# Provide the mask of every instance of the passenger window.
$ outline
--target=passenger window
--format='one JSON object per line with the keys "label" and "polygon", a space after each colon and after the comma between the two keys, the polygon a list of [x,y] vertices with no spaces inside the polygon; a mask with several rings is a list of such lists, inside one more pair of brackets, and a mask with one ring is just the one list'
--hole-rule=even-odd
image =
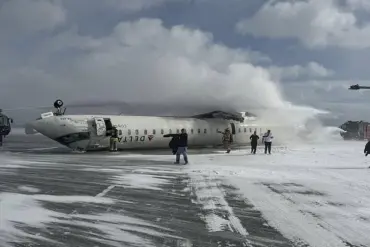
{"label": "passenger window", "polygon": [[192,130],[191,128],[191,134],[195,133],[194,132],[193,128]]}
{"label": "passenger window", "polygon": [[206,134],[207,133],[207,129],[204,129],[204,133]]}
{"label": "passenger window", "polygon": [[247,130],[248,129],[244,128],[244,132],[247,132]]}
{"label": "passenger window", "polygon": [[161,134],[163,135],[164,134],[164,130],[162,128],[161,130]]}
{"label": "passenger window", "polygon": [[147,135],[147,130],[144,130],[144,135]]}
{"label": "passenger window", "polygon": [[201,132],[200,128],[199,130],[198,128],[198,134],[202,133]]}
{"label": "passenger window", "polygon": [[178,130],[177,128],[176,133],[179,134],[180,132],[179,128]]}
{"label": "passenger window", "polygon": [[152,131],[153,136],[154,135],[156,134],[156,130],[154,128]]}
{"label": "passenger window", "polygon": [[131,135],[131,130],[129,128],[128,132],[128,135]]}
{"label": "passenger window", "polygon": [[119,135],[122,135],[122,130],[120,130],[118,131]]}
{"label": "passenger window", "polygon": [[137,135],[139,135],[139,130],[137,128],[135,131],[136,136]]}

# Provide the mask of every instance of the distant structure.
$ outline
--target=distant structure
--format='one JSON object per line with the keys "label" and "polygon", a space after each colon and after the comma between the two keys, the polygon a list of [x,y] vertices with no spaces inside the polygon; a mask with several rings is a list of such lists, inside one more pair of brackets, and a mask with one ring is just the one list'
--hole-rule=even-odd
{"label": "distant structure", "polygon": [[9,117],[2,113],[2,109],[0,109],[0,146],[2,146],[3,142],[3,138],[10,134],[11,130],[11,123],[13,123],[13,119],[9,118]]}
{"label": "distant structure", "polygon": [[[342,132],[341,135],[345,140],[359,140],[370,139],[370,124],[369,122],[361,121],[347,121],[339,127],[347,132]],[[356,85],[352,85],[347,89],[351,90],[370,89],[370,86],[361,86],[358,84],[354,84]]]}
{"label": "distant structure", "polygon": [[346,140],[362,140],[370,138],[370,124],[369,122],[359,121],[348,121],[338,127],[346,131],[340,133],[343,139]]}

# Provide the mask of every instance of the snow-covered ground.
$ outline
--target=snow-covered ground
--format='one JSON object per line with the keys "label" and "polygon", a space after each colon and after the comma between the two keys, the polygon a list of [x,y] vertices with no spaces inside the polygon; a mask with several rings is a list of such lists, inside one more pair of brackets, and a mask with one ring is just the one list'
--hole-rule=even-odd
{"label": "snow-covered ground", "polygon": [[172,164],[174,155],[109,154],[46,154],[42,153],[20,154],[9,152],[0,153],[0,240],[6,246],[13,246],[16,241],[39,243],[43,246],[238,246],[315,246],[319,247],[370,246],[370,158],[363,155],[364,142],[329,142],[305,144],[273,149],[273,155],[264,155],[260,149],[256,155],[250,155],[248,150],[236,150],[230,154],[220,152],[205,154],[190,153],[190,164],[186,166]]}
{"label": "snow-covered ground", "polygon": [[[199,186],[198,181],[212,180],[221,178],[240,190],[240,194],[260,211],[269,224],[280,231],[283,235],[292,240],[297,244],[305,244],[309,246],[347,246],[348,242],[354,246],[370,246],[370,176],[369,161],[362,153],[364,144],[356,142],[324,144],[314,146],[304,146],[277,153],[270,156],[261,155],[251,156],[240,156],[236,155],[213,157],[205,157],[196,160],[197,167],[189,167],[188,171],[194,181],[195,187]],[[214,195],[223,201],[222,191],[195,190],[202,198],[205,194]],[[237,230],[244,234],[248,231],[248,225],[243,229],[237,221],[229,218],[229,223]],[[210,229],[218,229],[219,222],[215,216],[211,214],[208,220]],[[224,207],[228,206],[220,203]]]}

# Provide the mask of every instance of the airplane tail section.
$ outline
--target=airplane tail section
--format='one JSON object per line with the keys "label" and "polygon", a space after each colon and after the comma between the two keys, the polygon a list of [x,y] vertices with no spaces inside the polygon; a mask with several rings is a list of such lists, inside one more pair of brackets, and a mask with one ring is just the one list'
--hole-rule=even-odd
{"label": "airplane tail section", "polygon": [[26,124],[25,129],[25,134],[28,135],[32,135],[38,133],[40,132],[38,132],[34,129],[28,124]]}

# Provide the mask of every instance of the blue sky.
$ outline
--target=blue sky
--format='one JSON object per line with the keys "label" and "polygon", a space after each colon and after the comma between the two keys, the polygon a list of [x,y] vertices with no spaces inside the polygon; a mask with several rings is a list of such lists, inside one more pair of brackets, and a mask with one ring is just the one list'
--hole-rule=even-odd
{"label": "blue sky", "polygon": [[353,83],[370,84],[370,2],[366,0],[318,0],[294,1],[228,0],[77,0],[0,0],[0,87],[0,105],[4,108],[46,105],[61,97],[66,102],[90,100],[114,100],[156,102],[160,101],[169,104],[182,104],[189,101],[195,104],[208,104],[217,107],[228,105],[233,108],[280,107],[287,101],[331,111],[338,119],[338,124],[345,119],[370,119],[367,115],[367,106],[370,102],[370,92],[353,92],[345,89]]}

